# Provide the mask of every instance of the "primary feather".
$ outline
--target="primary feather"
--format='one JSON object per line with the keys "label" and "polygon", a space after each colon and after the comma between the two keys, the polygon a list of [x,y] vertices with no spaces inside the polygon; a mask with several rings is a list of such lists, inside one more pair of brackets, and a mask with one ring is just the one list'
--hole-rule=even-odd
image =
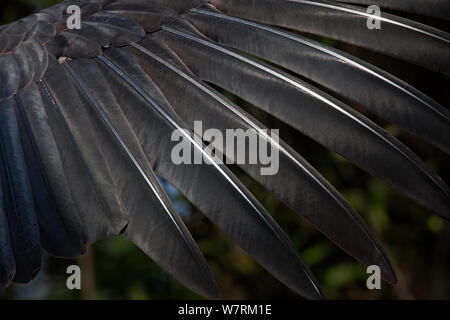
{"label": "primary feather", "polygon": [[[207,297],[217,297],[218,291],[214,279],[202,255],[159,181],[157,174],[169,181],[209,218],[266,269],[287,286],[304,297],[314,299],[323,297],[319,284],[284,232],[226,165],[217,162],[206,150],[201,138],[193,130],[194,121],[201,120],[205,126],[224,132],[228,129],[255,129],[259,137],[280,152],[279,172],[272,176],[260,175],[261,165],[239,164],[243,170],[316,227],[345,251],[366,265],[379,264],[384,280],[395,283],[396,276],[384,251],[366,224],[338,192],[305,160],[283,141],[276,141],[267,134],[263,125],[211,86],[216,85],[250,102],[397,188],[421,205],[450,220],[450,192],[446,183],[409,149],[365,116],[298,76],[303,77],[418,135],[444,151],[449,152],[450,116],[448,110],[404,81],[351,55],[282,28],[329,37],[424,66],[434,71],[449,74],[450,34],[388,13],[382,16],[383,29],[369,32],[365,25],[368,17],[363,7],[327,1],[280,0],[91,0],[71,0],[59,4],[0,28],[0,290],[12,281],[29,282],[35,277],[41,266],[41,248],[58,257],[74,257],[85,252],[88,245],[112,235],[123,234],[184,285]],[[176,165],[171,160],[171,133],[178,129],[188,141],[191,152],[206,158],[212,164]],[[374,1],[382,7],[447,19],[449,2],[435,0],[441,10],[429,10],[414,1]],[[68,30],[66,8],[73,3],[81,8],[81,30]],[[214,144],[216,153],[231,159],[235,152]],[[366,5],[364,0],[344,1]]]}

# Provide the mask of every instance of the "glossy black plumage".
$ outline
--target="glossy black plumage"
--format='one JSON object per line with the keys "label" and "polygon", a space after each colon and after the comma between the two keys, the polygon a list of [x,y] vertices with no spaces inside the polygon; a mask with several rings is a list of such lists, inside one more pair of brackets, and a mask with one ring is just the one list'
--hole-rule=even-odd
{"label": "glossy black plumage", "polygon": [[21,134],[17,117],[17,109],[15,100],[11,98],[0,103],[0,119],[1,125],[0,129],[1,141],[0,147],[3,165],[1,174],[3,187],[3,197],[8,224],[10,236],[12,240],[12,248],[16,265],[16,272],[14,276],[14,281],[22,283],[29,282],[36,276],[41,267],[41,248],[40,237],[30,179],[30,173],[26,163],[25,155],[21,141]]}
{"label": "glossy black plumage", "polygon": [[[252,103],[397,188],[423,206],[445,218],[450,219],[450,192],[446,183],[409,149],[365,116],[308,82],[313,82],[410,131],[449,153],[450,116],[446,108],[400,79],[351,55],[279,27],[333,38],[401,59],[446,74],[450,74],[450,34],[407,19],[383,13],[382,30],[367,31],[365,7],[342,4],[336,1],[270,0],[73,0],[58,4],[0,29],[0,290],[12,281],[29,282],[35,277],[41,266],[41,248],[54,256],[70,258],[84,253],[88,245],[113,235],[123,234],[183,284],[206,297],[217,297],[219,293],[213,277],[202,255],[157,178],[157,174],[169,181],[209,218],[280,281],[303,297],[313,299],[323,298],[319,284],[282,229],[225,164],[214,162],[198,134],[193,132],[194,121],[201,120],[205,126],[223,132],[227,129],[256,129],[259,137],[280,152],[280,168],[274,176],[261,176],[262,165],[239,164],[243,170],[347,252],[366,265],[379,264],[384,280],[395,283],[397,279],[386,254],[366,224],[338,192],[299,154],[282,141],[277,142],[265,133],[266,127],[208,84],[212,83]],[[380,0],[373,2],[381,7],[446,19],[450,4],[442,0],[433,0],[440,10],[422,7],[419,2]],[[177,128],[189,142],[191,151],[208,159],[212,164],[174,164],[170,153],[176,144],[170,137]],[[67,6],[71,4],[80,5],[82,18],[80,30],[66,30]],[[232,151],[215,146],[215,151],[231,159]],[[351,0],[344,2],[366,5],[366,0]]]}
{"label": "glossy black plumage", "polygon": [[[371,121],[331,96],[284,72],[230,50],[218,46],[201,37],[188,25],[182,20],[163,28],[161,36],[174,50],[190,68],[204,80],[215,84],[256,105],[356,164],[367,171],[383,179],[414,199],[450,221],[450,189],[426,165],[405,146]],[[415,187],[420,180],[422,188],[419,190]]]}
{"label": "glossy black plumage", "polygon": [[[186,285],[208,297],[216,297],[218,294],[215,282],[200,252],[181,219],[176,212],[151,168],[134,133],[111,92],[109,91],[107,81],[101,78],[101,72],[92,60],[88,62],[80,60],[75,63],[73,68],[69,65],[65,66],[70,72],[78,86],[96,128],[96,132],[101,140],[106,159],[115,161],[107,161],[113,177],[119,198],[127,213],[127,224],[121,231],[166,270]],[[96,92],[95,96],[90,92],[94,87]]]}
{"label": "glossy black plumage", "polygon": [[[134,64],[129,63],[125,70],[134,75],[133,79],[128,79],[136,92],[120,89],[121,94],[118,100],[130,122],[135,130],[144,150],[160,175],[170,181],[236,242],[244,249],[254,256],[256,260],[283,282],[298,292],[310,298],[317,298],[322,296],[313,277],[307,269],[286,236],[257,201],[233,175],[225,166],[195,165],[174,165],[170,158],[171,148],[161,145],[158,141],[167,141],[170,146],[170,136],[174,128],[188,129],[177,115],[170,111],[170,107],[149,78],[137,67],[130,67]],[[126,57],[117,51],[112,53],[113,59],[120,67]],[[203,152],[193,140],[192,145],[194,152]],[[154,124],[151,130],[147,129],[149,122]],[[242,228],[246,225],[252,225],[251,229]],[[111,82],[112,87],[121,83]],[[201,183],[202,181],[212,181],[208,184]],[[263,248],[274,248],[269,251]],[[210,197],[203,196],[210,193]],[[137,113],[134,108],[139,108]]]}
{"label": "glossy black plumage", "polygon": [[[447,74],[450,74],[450,62],[448,58],[450,51],[450,37],[448,33],[420,23],[383,12],[380,31],[367,28],[367,20],[369,15],[364,7],[319,0],[314,1],[303,0],[213,0],[210,2],[224,13],[266,24],[280,26],[312,34],[320,35],[366,48],[416,64]],[[411,43],[415,43],[414,50],[410,50]]]}
{"label": "glossy black plumage", "polygon": [[[339,194],[310,165],[283,142],[278,143],[262,132],[264,126],[245,112],[198,79],[185,68],[175,54],[168,48],[149,40],[142,43],[148,48],[152,48],[167,60],[136,44],[137,49],[146,54],[147,58],[141,58],[141,65],[157,82],[178,114],[192,127],[195,120],[201,120],[207,128],[217,128],[225,134],[226,128],[253,129],[261,132],[260,137],[268,141],[279,150],[280,158],[280,165],[279,172],[273,176],[269,175],[265,176],[260,175],[261,165],[240,165],[242,169],[276,195],[296,212],[305,216],[320,230],[333,240],[345,250],[358,259],[369,265],[373,263],[382,266],[383,274],[388,281],[395,282],[395,276],[383,251],[370,234],[363,222]],[[180,100],[175,93],[182,86],[187,86],[186,92]],[[222,145],[215,148],[231,158],[230,151],[224,150]],[[341,220],[339,225],[323,221]],[[308,198],[304,197],[308,193]]]}
{"label": "glossy black plumage", "polygon": [[[357,103],[380,117],[397,124],[426,139],[449,154],[450,150],[449,130],[450,114],[446,108],[408,84],[384,71],[341,51],[302,36],[274,27],[268,26],[229,16],[206,9],[193,9],[185,16],[197,29],[210,38],[224,46],[229,46],[253,54],[297,73]],[[342,81],[342,77],[351,77],[352,81]],[[280,47],[289,48],[286,50],[279,50]],[[433,122],[433,126],[428,125]]]}

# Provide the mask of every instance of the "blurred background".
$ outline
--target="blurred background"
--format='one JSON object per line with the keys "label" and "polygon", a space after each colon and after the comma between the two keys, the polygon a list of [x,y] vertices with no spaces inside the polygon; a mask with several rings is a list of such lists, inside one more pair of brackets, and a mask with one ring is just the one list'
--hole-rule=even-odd
{"label": "blurred background", "polygon": [[[292,129],[261,111],[226,92],[223,92],[270,127],[280,129],[280,136],[312,164],[329,181],[335,186],[371,227],[385,248],[399,277],[396,287],[382,282],[382,290],[369,291],[366,287],[367,274],[364,267],[341,251],[307,222],[285,206],[266,190],[236,168],[231,168],[286,231],[306,262],[317,277],[328,299],[450,299],[450,224],[413,203],[383,182],[371,176]],[[13,285],[7,289],[3,298],[12,299],[197,299],[201,298],[172,279],[136,247],[120,235],[96,244],[82,257],[76,260],[63,260],[45,256],[43,270],[30,285]],[[281,284],[263,269],[248,255],[212,224],[171,185],[163,182],[204,255],[216,278],[224,299],[300,299],[295,294]],[[436,100],[446,107],[450,107],[450,79],[442,75],[358,48],[323,38],[316,39],[340,48],[390,72],[411,84]],[[397,127],[386,123],[349,102],[342,99],[350,105],[369,116],[421,156],[446,182],[450,184],[450,157]],[[10,22],[58,2],[51,0],[17,0],[0,2],[0,25]],[[82,290],[69,291],[66,287],[66,268],[72,264],[80,265],[82,272]],[[448,31],[449,24],[441,21],[428,21],[420,17],[413,17]]]}

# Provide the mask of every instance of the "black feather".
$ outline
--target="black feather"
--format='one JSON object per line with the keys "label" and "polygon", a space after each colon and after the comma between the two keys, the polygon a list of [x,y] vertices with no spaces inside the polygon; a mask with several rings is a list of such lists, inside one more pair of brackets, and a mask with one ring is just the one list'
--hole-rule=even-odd
{"label": "black feather", "polygon": [[[3,288],[7,287],[12,280],[14,276],[16,268],[15,263],[14,255],[11,242],[12,240],[9,227],[7,215],[5,210],[5,206],[4,201],[5,197],[3,189],[3,183],[0,183],[0,295]],[[2,158],[0,158],[0,178],[3,179],[3,172],[5,172],[4,163]]]}
{"label": "black feather", "polygon": [[332,0],[338,2],[351,3],[368,6],[371,5],[377,5],[383,8],[427,16],[441,18],[441,19],[450,20],[450,2],[446,0],[430,0],[426,1],[420,0]]}
{"label": "black feather", "polygon": [[435,71],[450,74],[450,35],[445,32],[414,21],[399,17],[383,12],[381,18],[381,29],[368,29],[367,24],[369,15],[364,8],[327,1],[289,0],[285,1],[271,0],[211,0],[212,4],[222,11],[230,15],[249,19],[254,21],[283,27],[323,36],[360,46],[410,62],[424,66]]}
{"label": "black feather", "polygon": [[[287,286],[306,297],[313,298],[321,298],[322,294],[315,279],[281,229],[256,200],[225,166],[217,164],[213,161],[213,165],[202,164],[198,165],[175,165],[171,159],[171,151],[176,143],[170,142],[172,133],[176,129],[184,133],[194,151],[205,154],[200,143],[192,138],[187,128],[173,111],[159,90],[138,66],[130,63],[126,55],[116,50],[107,50],[108,55],[115,63],[103,59],[107,66],[116,72],[117,76],[107,78],[114,92],[121,92],[116,98],[137,135],[150,161],[154,164],[156,172],[175,186],[207,216],[262,265]],[[122,68],[117,70],[115,64]],[[161,140],[169,143],[161,144]]]}
{"label": "black feather", "polygon": [[[391,282],[395,282],[395,275],[381,246],[374,238],[368,228],[362,220],[331,185],[313,168],[293,150],[286,145],[283,141],[277,142],[270,137],[268,131],[264,132],[266,128],[244,111],[197,79],[189,71],[184,69],[181,63],[168,48],[163,48],[153,41],[147,41],[143,43],[147,48],[159,51],[157,55],[142,47],[135,45],[135,47],[146,55],[138,60],[144,70],[150,74],[167,96],[169,101],[183,120],[193,129],[194,121],[201,120],[205,128],[217,128],[225,135],[225,130],[230,128],[247,130],[252,129],[259,133],[259,138],[270,144],[278,150],[279,157],[278,172],[274,175],[261,175],[261,170],[264,166],[260,164],[239,164],[242,169],[262,184],[276,195],[296,212],[306,217],[320,230],[346,251],[367,265],[380,265],[384,278]],[[223,146],[215,146],[219,151],[228,155],[233,151],[223,150]],[[165,59],[173,61],[169,63]]]}
{"label": "black feather", "polygon": [[60,145],[71,159],[63,160],[72,162],[68,167],[72,176],[67,178],[73,191],[72,195],[76,200],[86,233],[88,244],[120,232],[126,224],[125,216],[121,202],[116,192],[109,168],[102,153],[92,125],[88,115],[84,109],[77,92],[69,76],[63,67],[56,61],[51,60],[48,70],[44,78],[44,84],[48,89],[49,99],[51,103],[48,107],[56,119],[51,121],[57,122],[59,126],[59,132],[54,133],[55,139],[65,139],[66,146]]}
{"label": "black feather", "polygon": [[211,273],[208,268],[204,259],[181,219],[175,210],[149,165],[133,132],[115,100],[100,72],[93,61],[86,61],[80,60],[73,64],[74,68],[67,64],[65,65],[84,96],[91,109],[92,119],[98,135],[104,134],[102,146],[109,143],[109,151],[106,158],[115,179],[121,200],[128,213],[128,222],[123,233],[166,270],[184,284],[201,294],[208,297],[217,297],[218,291]]}
{"label": "black feather", "polygon": [[[371,121],[339,101],[304,82],[286,73],[236,52],[219,46],[203,38],[188,26],[180,21],[170,26],[163,26],[164,32],[157,34],[179,55],[192,71],[204,80],[211,82],[222,87],[261,108],[351,161],[360,167],[389,183],[422,205],[436,212],[446,219],[450,221],[450,191],[447,185],[412,152],[397,140]],[[416,185],[422,186],[419,190]]]}
{"label": "black feather", "polygon": [[[339,50],[280,29],[225,15],[210,10],[194,9],[184,16],[200,31],[210,38],[225,46],[229,46],[255,55],[270,61],[310,79],[357,103],[380,117],[392,122],[396,123],[426,139],[450,154],[450,140],[446,137],[450,136],[450,115],[449,111],[430,98],[406,83],[384,71]],[[342,81],[343,77],[353,81]]]}
{"label": "black feather", "polygon": [[10,99],[0,102],[0,151],[3,165],[2,180],[6,214],[8,222],[16,266],[16,272],[14,276],[14,281],[23,283],[31,281],[37,274],[41,267],[41,251],[39,229],[35,209],[32,190],[29,178],[29,174],[21,143],[21,139],[16,114],[16,105],[14,99]]}
{"label": "black feather", "polygon": [[[48,252],[55,256],[62,257],[76,257],[81,253],[74,245],[71,238],[64,225],[64,215],[71,215],[72,203],[69,208],[68,201],[62,200],[71,196],[63,193],[66,189],[63,181],[56,182],[53,187],[49,179],[55,179],[55,175],[47,171],[46,164],[41,158],[40,152],[38,148],[45,143],[46,147],[54,143],[51,139],[49,130],[45,123],[44,114],[35,114],[38,112],[43,112],[42,99],[38,88],[34,83],[23,91],[16,97],[18,118],[24,152],[29,171],[34,173],[31,179],[31,184],[36,208],[40,231],[42,247]],[[53,164],[50,170],[55,171],[58,166]],[[54,162],[58,157],[56,152],[52,156]],[[57,180],[61,180],[61,175],[58,175]],[[76,237],[79,235],[75,233],[71,237]]]}

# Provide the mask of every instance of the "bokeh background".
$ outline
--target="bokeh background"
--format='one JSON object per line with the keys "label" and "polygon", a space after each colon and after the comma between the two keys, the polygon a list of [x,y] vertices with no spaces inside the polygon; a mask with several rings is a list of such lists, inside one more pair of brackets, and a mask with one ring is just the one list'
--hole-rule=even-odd
{"label": "bokeh background", "polygon": [[[289,209],[263,188],[236,168],[232,168],[236,173],[286,231],[301,254],[320,282],[328,299],[450,299],[450,224],[415,204],[381,181],[372,177],[316,143],[261,111],[225,92],[236,102],[252,113],[269,127],[279,128],[281,137],[309,161],[336,187],[372,228],[384,246],[396,270],[399,281],[395,287],[382,282],[382,290],[369,291],[365,285],[366,277],[365,268],[341,251],[307,222]],[[201,298],[173,280],[131,243],[118,236],[96,244],[82,257],[76,260],[63,260],[45,256],[43,270],[33,283],[26,285],[13,285],[7,289],[3,297],[9,299],[197,299]],[[300,299],[286,288],[263,269],[248,255],[212,224],[171,185],[165,182],[166,188],[205,256],[217,280],[224,299]],[[450,107],[450,79],[442,75],[361,49],[323,38],[315,38],[360,57],[394,74],[426,93],[446,107]],[[446,182],[450,184],[450,157],[397,127],[384,122],[347,101],[346,102],[369,116],[406,144],[423,158]],[[58,2],[51,0],[3,0],[0,5],[0,24],[7,23]],[[72,264],[79,264],[82,270],[82,290],[69,291],[66,287],[66,267]],[[419,17],[413,17],[445,30],[450,31],[448,22],[432,21]]]}

